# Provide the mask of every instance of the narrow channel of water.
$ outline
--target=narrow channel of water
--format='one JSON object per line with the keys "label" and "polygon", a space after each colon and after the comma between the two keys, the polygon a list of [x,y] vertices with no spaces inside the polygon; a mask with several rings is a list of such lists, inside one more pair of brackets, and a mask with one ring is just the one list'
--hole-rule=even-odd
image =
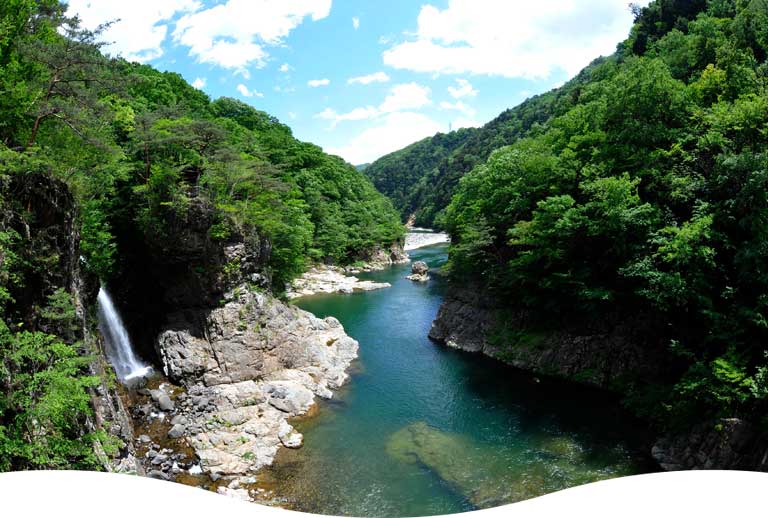
{"label": "narrow channel of water", "polygon": [[[301,299],[297,305],[320,316],[336,316],[360,345],[360,356],[351,380],[331,401],[321,403],[319,414],[296,425],[305,436],[305,446],[297,451],[283,450],[265,476],[274,480],[277,495],[293,509],[325,514],[364,516],[414,516],[453,513],[509,503],[600,479],[639,473],[651,469],[640,447],[640,434],[621,410],[619,405],[602,393],[544,379],[511,369],[487,358],[450,350],[426,338],[446,286],[438,276],[424,286],[405,280],[411,266],[404,265],[360,277],[393,284],[390,289],[349,295],[325,295]],[[437,267],[446,261],[447,245],[438,245],[411,251],[411,257]]]}

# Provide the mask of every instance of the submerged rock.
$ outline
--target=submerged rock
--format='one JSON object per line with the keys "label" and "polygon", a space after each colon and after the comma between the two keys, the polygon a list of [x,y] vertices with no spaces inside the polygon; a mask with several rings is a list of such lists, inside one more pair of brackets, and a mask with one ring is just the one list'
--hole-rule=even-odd
{"label": "submerged rock", "polygon": [[[545,436],[537,443],[519,446],[519,450],[512,452],[518,462],[529,462],[527,469],[509,470],[509,456],[500,454],[498,445],[477,442],[466,436],[442,431],[423,422],[416,422],[394,433],[390,438],[386,447],[388,454],[403,462],[418,464],[432,471],[454,490],[463,495],[475,506],[483,508],[524,500],[576,485],[632,473],[630,464],[620,451],[610,458],[599,460],[588,459],[583,453],[583,448],[574,438],[567,436]],[[547,456],[547,462],[541,462],[541,453]]]}
{"label": "submerged rock", "polygon": [[456,491],[463,495],[475,505],[485,507],[510,500],[508,494],[489,495],[485,474],[494,461],[495,451],[478,448],[464,437],[457,434],[446,433],[430,426],[423,422],[418,422],[404,428],[392,435],[386,446],[388,454],[401,461],[423,465],[432,471]]}

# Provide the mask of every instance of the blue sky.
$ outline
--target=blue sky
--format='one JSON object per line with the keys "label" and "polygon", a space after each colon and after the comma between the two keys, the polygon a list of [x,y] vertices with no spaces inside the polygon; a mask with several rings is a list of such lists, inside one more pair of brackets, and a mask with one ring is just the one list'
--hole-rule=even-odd
{"label": "blue sky", "polygon": [[78,13],[87,27],[118,19],[104,35],[110,53],[179,73],[213,98],[224,96],[235,97],[271,114],[288,124],[298,138],[315,143],[355,164],[367,162],[439,131],[480,125],[533,94],[544,92],[564,82],[600,54],[609,54],[628,33],[632,22],[627,0],[370,0],[70,0],[70,14]]}

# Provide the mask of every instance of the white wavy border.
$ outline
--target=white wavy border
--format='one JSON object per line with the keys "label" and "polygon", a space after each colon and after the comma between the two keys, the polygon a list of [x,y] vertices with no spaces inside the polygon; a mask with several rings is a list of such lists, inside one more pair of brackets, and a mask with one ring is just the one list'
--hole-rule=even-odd
{"label": "white wavy border", "polygon": [[[684,471],[633,476],[592,483],[511,505],[452,516],[466,518],[488,518],[512,516],[516,518],[545,517],[633,518],[744,517],[768,516],[768,474],[736,471]],[[270,516],[287,518],[311,515],[243,502],[196,488],[142,477],[104,473],[65,471],[31,471],[0,474],[0,516],[6,518],[28,516],[95,518],[230,518]]]}

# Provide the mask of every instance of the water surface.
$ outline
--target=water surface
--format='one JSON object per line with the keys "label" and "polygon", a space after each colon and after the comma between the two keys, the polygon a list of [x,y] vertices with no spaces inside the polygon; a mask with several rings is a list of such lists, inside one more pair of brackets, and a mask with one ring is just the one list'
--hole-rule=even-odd
{"label": "water surface", "polygon": [[[405,280],[411,266],[404,265],[360,277],[393,284],[390,289],[347,295],[321,295],[298,300],[297,305],[322,317],[334,315],[360,344],[360,357],[353,368],[351,381],[330,401],[322,402],[318,414],[295,425],[305,436],[305,447],[294,451],[283,449],[266,477],[275,481],[277,495],[291,508],[314,513],[360,516],[414,516],[453,513],[509,503],[596,480],[648,471],[649,464],[640,446],[642,438],[617,403],[603,393],[543,379],[510,368],[485,357],[452,350],[428,340],[428,330],[438,310],[445,286],[439,275],[425,285]],[[446,244],[411,251],[412,260],[424,260],[433,268],[446,262]]]}

